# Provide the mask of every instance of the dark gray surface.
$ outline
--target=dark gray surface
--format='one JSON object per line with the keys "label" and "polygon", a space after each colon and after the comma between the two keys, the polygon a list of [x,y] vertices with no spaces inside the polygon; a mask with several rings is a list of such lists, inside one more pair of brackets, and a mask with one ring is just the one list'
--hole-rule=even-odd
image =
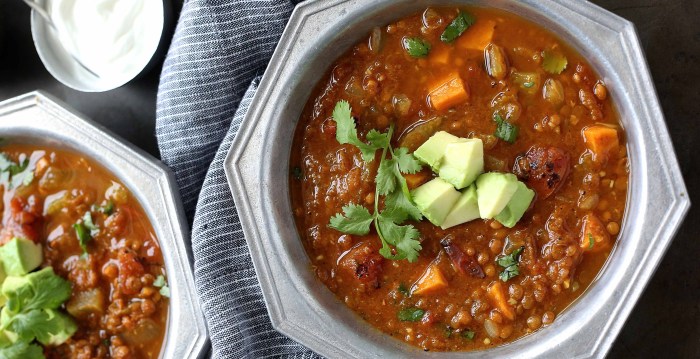
{"label": "dark gray surface", "polygon": [[[699,136],[700,102],[700,0],[635,0],[631,1],[595,0],[594,2],[632,21],[636,24],[652,73],[691,199],[695,204],[700,205],[698,190],[700,158],[700,142],[696,145],[695,137]],[[154,155],[159,156],[154,133],[156,94],[159,70],[158,66],[149,73],[124,87],[109,92],[93,94],[74,91],[58,83],[44,69],[34,49],[29,28],[29,12],[19,0],[0,0],[0,101],[38,88],[45,90],[63,100],[81,112]],[[700,211],[692,209],[645,292],[632,313],[608,357],[700,358],[700,264],[696,258],[700,252],[700,241],[695,234],[700,232]]]}

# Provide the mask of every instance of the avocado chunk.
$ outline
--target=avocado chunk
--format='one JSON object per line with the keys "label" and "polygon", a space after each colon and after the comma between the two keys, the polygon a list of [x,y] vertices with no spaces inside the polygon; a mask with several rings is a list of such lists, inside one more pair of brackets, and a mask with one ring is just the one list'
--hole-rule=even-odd
{"label": "avocado chunk", "polygon": [[22,238],[14,238],[0,248],[0,258],[6,275],[11,276],[17,276],[26,274],[38,267],[41,263],[43,259],[42,250],[41,246],[29,240]]}
{"label": "avocado chunk", "polygon": [[504,209],[497,215],[494,218],[504,226],[510,228],[514,227],[529,207],[535,196],[535,192],[527,187],[524,183],[517,181],[517,189]]}
{"label": "avocado chunk", "polygon": [[481,139],[465,139],[461,141],[447,144],[439,170],[439,177],[450,183],[457,189],[461,189],[471,185],[484,170],[484,158],[483,143]]}
{"label": "avocado chunk", "polygon": [[454,205],[441,226],[442,229],[446,229],[479,218],[480,216],[477,199],[476,186],[473,184],[465,189],[462,193],[460,197]]}
{"label": "avocado chunk", "polygon": [[436,172],[438,172],[445,152],[446,146],[451,143],[463,141],[466,139],[457,137],[444,131],[439,131],[432,136],[413,153],[416,158],[428,165]]}
{"label": "avocado chunk", "polygon": [[59,345],[63,343],[77,331],[77,326],[73,319],[55,309],[44,309],[46,316],[44,317],[47,330],[43,332],[38,333],[37,340],[44,345]]}
{"label": "avocado chunk", "polygon": [[426,218],[432,223],[437,226],[441,226],[450,211],[461,195],[459,191],[455,190],[453,186],[449,183],[440,178],[435,178],[412,191],[413,200],[417,207]]}
{"label": "avocado chunk", "polygon": [[484,219],[488,219],[492,218],[501,212],[506,206],[516,191],[518,181],[516,176],[510,173],[487,172],[479,176],[476,181],[478,205],[480,213],[480,217]]}

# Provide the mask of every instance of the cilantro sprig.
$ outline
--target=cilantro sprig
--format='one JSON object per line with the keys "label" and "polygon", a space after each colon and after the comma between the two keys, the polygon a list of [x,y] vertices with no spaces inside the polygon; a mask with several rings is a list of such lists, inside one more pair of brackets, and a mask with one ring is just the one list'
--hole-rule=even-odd
{"label": "cilantro sprig", "polygon": [[30,160],[26,158],[20,163],[16,163],[12,161],[4,154],[0,152],[0,182],[7,182],[10,189],[18,187],[22,185],[28,186],[34,179],[34,174],[32,170],[28,168]]}
{"label": "cilantro sprig", "polygon": [[[381,155],[375,182],[375,195],[374,208],[372,214],[366,207],[351,203],[342,208],[343,212],[337,214],[330,219],[329,227],[347,234],[360,235],[367,235],[373,225],[382,243],[379,253],[386,258],[394,260],[406,259],[410,262],[415,261],[422,248],[418,240],[419,232],[413,225],[403,225],[409,219],[419,221],[423,216],[413,203],[406,181],[402,174],[412,174],[420,171],[422,167],[418,160],[404,148],[394,149],[390,143],[394,130],[393,125],[384,133],[374,130],[369,131],[364,142],[359,139],[349,103],[343,100],[337,103],[333,112],[333,118],[336,122],[337,127],[336,140],[342,144],[351,144],[360,149],[365,163],[375,160],[376,151],[381,150]],[[379,203],[382,196],[384,197],[384,209],[379,211]]]}
{"label": "cilantro sprig", "polygon": [[500,266],[504,268],[504,271],[500,273],[499,278],[504,282],[520,274],[519,269],[519,265],[520,257],[525,247],[520,247],[515,249],[511,254],[499,257],[497,260],[497,262]]}

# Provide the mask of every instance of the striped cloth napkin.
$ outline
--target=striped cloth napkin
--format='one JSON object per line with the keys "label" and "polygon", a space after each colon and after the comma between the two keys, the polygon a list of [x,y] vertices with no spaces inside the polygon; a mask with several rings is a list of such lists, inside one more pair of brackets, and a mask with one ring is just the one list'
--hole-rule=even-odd
{"label": "striped cloth napkin", "polygon": [[190,0],[185,2],[162,72],[157,101],[157,137],[162,159],[175,173],[188,218],[193,222],[191,244],[193,249],[195,282],[209,329],[213,358],[317,357],[313,352],[275,331],[271,325],[233,201],[224,175],[223,162],[256,90],[260,77],[264,71],[295,4],[289,0]]}

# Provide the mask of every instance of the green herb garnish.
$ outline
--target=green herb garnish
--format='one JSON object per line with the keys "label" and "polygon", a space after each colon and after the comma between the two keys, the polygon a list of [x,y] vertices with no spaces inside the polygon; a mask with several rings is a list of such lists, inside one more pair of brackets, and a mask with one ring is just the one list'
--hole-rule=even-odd
{"label": "green herb garnish", "polygon": [[35,359],[44,359],[44,352],[43,348],[36,344],[30,343],[23,341],[19,340],[9,346],[0,348],[0,358],[12,358]]}
{"label": "green herb garnish", "polygon": [[112,214],[114,211],[114,203],[112,200],[108,200],[106,204],[99,206],[93,205],[92,207],[92,211],[99,212],[100,212],[108,216]]}
{"label": "green herb garnish", "polygon": [[406,297],[409,297],[410,295],[410,293],[408,289],[405,285],[406,284],[401,283],[398,287],[398,289],[396,289]]}
{"label": "green herb garnish", "polygon": [[556,50],[544,50],[542,53],[542,66],[545,71],[552,74],[559,74],[566,69],[568,63],[567,59],[560,51]]}
{"label": "green herb garnish", "polygon": [[415,322],[420,321],[425,313],[425,311],[418,308],[412,307],[410,308],[406,308],[399,311],[397,316],[400,321],[404,321]]}
{"label": "green herb garnish", "polygon": [[88,253],[87,249],[87,245],[99,232],[99,227],[96,225],[94,223],[90,212],[86,212],[79,222],[75,223],[73,226],[80,246],[83,251],[83,257],[87,257]]}
{"label": "green herb garnish", "polygon": [[451,336],[453,332],[453,328],[449,326],[447,326],[444,331],[445,335],[445,337],[449,339]]}
{"label": "green herb garnish", "polygon": [[8,183],[8,189],[16,188],[22,185],[30,185],[34,178],[34,172],[28,169],[30,159],[26,158],[19,164],[12,161],[4,154],[0,153],[0,181]]}
{"label": "green herb garnish", "polygon": [[[373,214],[365,207],[351,203],[343,207],[343,214],[337,214],[330,219],[329,227],[348,234],[367,235],[373,223],[382,243],[379,253],[386,258],[394,260],[407,259],[410,263],[416,260],[419,252],[422,248],[418,240],[419,232],[411,225],[401,225],[407,219],[422,220],[422,215],[412,202],[406,181],[402,173],[415,173],[421,169],[420,163],[404,148],[393,149],[390,142],[393,132],[393,124],[385,134],[375,130],[370,130],[366,137],[367,143],[359,140],[348,101],[339,101],[332,114],[337,126],[336,138],[340,144],[349,143],[360,149],[363,159],[367,162],[374,161],[376,150],[381,150],[380,162],[375,180],[375,197]],[[379,211],[380,196],[385,196],[383,211]]]}
{"label": "green herb garnish", "polygon": [[519,271],[519,263],[520,257],[525,247],[519,247],[518,249],[514,250],[511,254],[499,257],[497,260],[497,262],[500,266],[504,268],[504,271],[500,273],[499,278],[504,282],[520,274]]}
{"label": "green herb garnish", "polygon": [[523,82],[523,87],[527,88],[531,88],[536,84],[533,82],[525,82],[524,84]]}
{"label": "green herb garnish", "polygon": [[417,58],[424,57],[428,55],[430,51],[431,47],[430,43],[422,39],[417,37],[413,38],[405,37],[403,40],[403,46],[410,56]]}
{"label": "green herb garnish", "polygon": [[464,330],[466,331],[462,331],[461,334],[462,337],[471,340],[473,340],[475,336],[475,332],[471,330]]}
{"label": "green herb garnish", "polygon": [[505,120],[498,114],[494,114],[494,120],[497,124],[497,127],[494,136],[503,140],[511,144],[515,142],[519,133],[519,129],[517,125],[512,124]]}
{"label": "green herb garnish", "polygon": [[593,249],[595,241],[592,235],[592,233],[588,233],[589,246],[589,249]]}
{"label": "green herb garnish", "polygon": [[452,42],[471,26],[475,23],[476,19],[470,14],[462,11],[460,11],[456,18],[447,26],[441,35],[441,41],[448,43]]}
{"label": "green herb garnish", "polygon": [[159,292],[162,296],[170,298],[170,291],[169,286],[168,286],[164,276],[160,275],[154,280],[153,285],[156,287],[160,288]]}

